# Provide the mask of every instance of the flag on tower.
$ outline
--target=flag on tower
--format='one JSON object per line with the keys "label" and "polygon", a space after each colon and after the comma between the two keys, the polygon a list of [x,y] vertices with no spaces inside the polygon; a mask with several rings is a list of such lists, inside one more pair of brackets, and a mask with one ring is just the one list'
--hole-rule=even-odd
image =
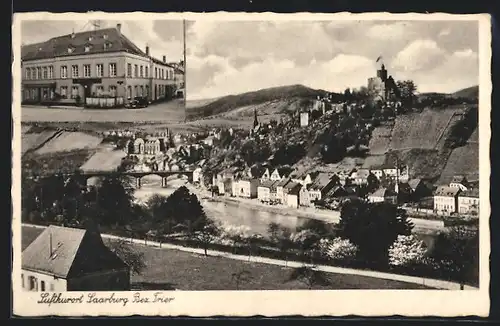
{"label": "flag on tower", "polygon": [[379,56],[376,61],[378,63],[381,59],[382,61],[382,56]]}

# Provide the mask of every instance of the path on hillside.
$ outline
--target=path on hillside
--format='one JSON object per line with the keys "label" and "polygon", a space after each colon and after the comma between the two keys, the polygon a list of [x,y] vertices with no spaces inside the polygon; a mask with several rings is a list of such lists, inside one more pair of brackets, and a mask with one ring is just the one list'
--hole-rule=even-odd
{"label": "path on hillside", "polygon": [[28,149],[24,152],[22,156],[29,154],[27,153],[31,153],[35,152],[43,147],[49,142],[59,136],[65,131],[63,130],[56,130],[51,136],[46,138],[45,140],[33,147]]}
{"label": "path on hillside", "polygon": [[442,138],[445,134],[445,133],[448,129],[452,120],[457,116],[459,115],[463,115],[462,114],[461,112],[460,114],[455,112],[451,116],[448,120],[448,121],[445,127],[442,131],[435,144],[434,149],[438,149],[437,148],[440,143]]}
{"label": "path on hillside", "polygon": [[[316,265],[315,269],[325,272],[330,273],[354,275],[370,277],[423,285],[429,287],[446,290],[460,290],[460,284],[455,282],[403,275],[366,270],[362,270],[324,265]],[[220,251],[211,250],[207,250],[207,254],[211,256],[217,256],[242,261],[269,264],[293,268],[304,266],[304,263],[295,261],[287,261],[257,256],[248,256],[238,255]],[[175,245],[140,239],[135,239],[127,238],[106,234],[102,234],[102,238],[127,241],[134,244],[158,248],[160,250],[177,250],[204,255],[204,249],[186,247]],[[41,226],[23,223],[21,227],[29,227],[45,229],[45,226]],[[477,290],[478,288],[471,286],[465,285],[464,290]]]}

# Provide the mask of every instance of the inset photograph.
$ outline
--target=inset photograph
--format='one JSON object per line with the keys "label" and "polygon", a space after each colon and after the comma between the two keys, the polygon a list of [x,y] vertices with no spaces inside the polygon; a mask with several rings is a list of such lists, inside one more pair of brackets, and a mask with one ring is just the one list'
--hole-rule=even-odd
{"label": "inset photograph", "polygon": [[184,22],[180,20],[154,20],[150,21],[134,20],[115,21],[99,20],[26,20],[21,23],[21,56],[22,84],[21,89],[22,121],[159,121],[163,122],[184,121],[185,117],[184,92]]}

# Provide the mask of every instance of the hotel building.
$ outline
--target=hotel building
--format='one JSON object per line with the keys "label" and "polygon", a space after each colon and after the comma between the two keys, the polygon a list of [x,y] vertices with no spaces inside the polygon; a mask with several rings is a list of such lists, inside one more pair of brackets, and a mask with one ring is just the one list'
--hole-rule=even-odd
{"label": "hotel building", "polygon": [[121,24],[117,24],[115,28],[109,28],[69,34],[53,38],[41,43],[22,46],[22,97],[23,103],[57,103],[74,104],[85,103],[85,97],[121,97],[125,103],[135,97],[146,97],[152,102],[171,99],[177,94],[178,69],[167,63],[165,55],[161,60],[151,57],[148,45],[143,51],[121,33]]}

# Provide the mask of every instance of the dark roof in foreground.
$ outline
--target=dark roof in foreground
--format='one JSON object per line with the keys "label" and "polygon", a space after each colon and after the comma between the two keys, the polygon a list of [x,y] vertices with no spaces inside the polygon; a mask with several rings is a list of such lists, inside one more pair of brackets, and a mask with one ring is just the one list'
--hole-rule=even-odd
{"label": "dark roof in foreground", "polygon": [[[52,38],[44,42],[33,44],[29,44],[21,46],[21,56],[23,61],[46,59],[65,56],[72,56],[101,53],[124,52],[130,53],[141,56],[150,58],[156,63],[167,66],[171,65],[148,55],[118,30],[116,27],[68,34]],[[85,53],[85,47],[90,45],[89,51]],[[67,52],[70,46],[74,50],[70,53]]]}
{"label": "dark roof in foreground", "polygon": [[22,253],[22,269],[49,274],[62,278],[76,277],[84,274],[113,269],[119,269],[128,268],[126,264],[115,254],[110,251],[103,242],[100,234],[95,231],[55,226],[51,225],[44,230]]}

